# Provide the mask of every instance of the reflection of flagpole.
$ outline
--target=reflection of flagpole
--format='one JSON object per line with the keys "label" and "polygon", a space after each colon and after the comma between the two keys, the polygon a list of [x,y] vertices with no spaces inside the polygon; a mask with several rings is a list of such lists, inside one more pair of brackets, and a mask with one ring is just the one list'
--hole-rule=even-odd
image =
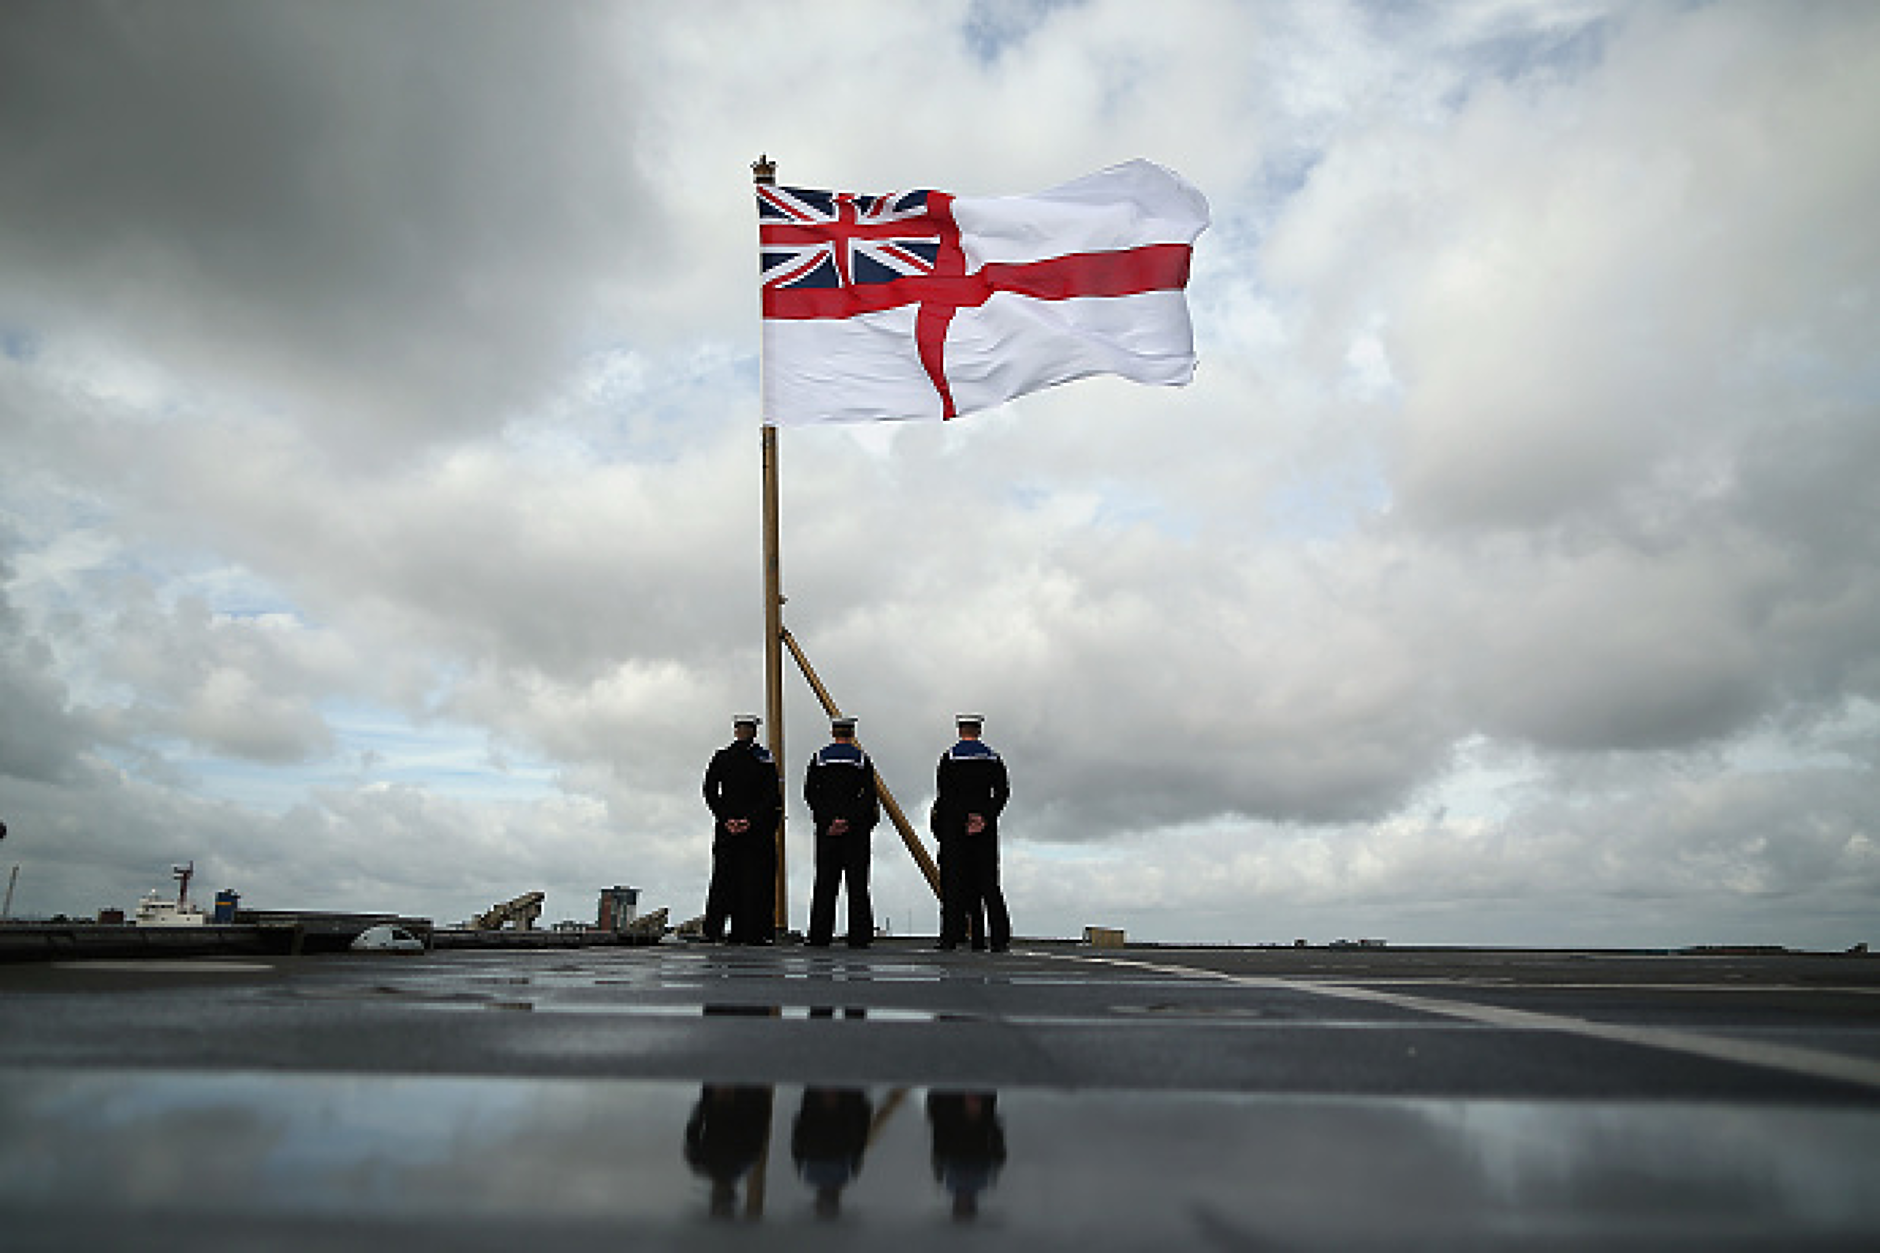
{"label": "reflection of flagpole", "polygon": [[[782,780],[785,766],[782,649],[782,603],[780,568],[777,429],[766,420],[762,427],[763,477],[763,510],[766,716],[769,726],[768,744],[778,771],[780,790],[776,843],[776,870],[774,888],[774,921],[777,934],[787,932],[788,922],[785,849],[786,803]],[[765,155],[752,165],[754,184],[774,185],[776,165]]]}
{"label": "reflection of flagpole", "polygon": [[867,1133],[866,1142],[871,1147],[884,1125],[905,1100],[908,1094],[907,1087],[897,1087],[891,1091],[881,1107],[873,1116]]}

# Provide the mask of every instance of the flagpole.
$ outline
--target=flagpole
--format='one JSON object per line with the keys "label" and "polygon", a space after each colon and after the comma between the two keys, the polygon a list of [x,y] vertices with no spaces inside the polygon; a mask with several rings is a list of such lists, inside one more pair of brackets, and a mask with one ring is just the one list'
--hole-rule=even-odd
{"label": "flagpole", "polygon": [[[784,725],[781,610],[784,598],[780,590],[779,521],[776,427],[768,425],[762,427],[764,480],[763,509],[765,588],[765,659],[766,715],[769,726],[768,743],[778,771],[780,791],[785,767],[785,730]],[[774,909],[776,930],[780,935],[788,930],[785,848],[786,796],[780,796],[776,837],[776,868]]]}
{"label": "flagpole", "polygon": [[[786,847],[785,836],[787,790],[782,788],[785,758],[782,642],[783,638],[779,527],[778,450],[777,431],[766,415],[762,427],[763,507],[762,511],[764,579],[766,719],[769,727],[768,744],[778,771],[780,790],[778,818],[775,840],[774,924],[779,937],[788,930]],[[774,185],[776,166],[765,154],[751,165],[755,185]]]}

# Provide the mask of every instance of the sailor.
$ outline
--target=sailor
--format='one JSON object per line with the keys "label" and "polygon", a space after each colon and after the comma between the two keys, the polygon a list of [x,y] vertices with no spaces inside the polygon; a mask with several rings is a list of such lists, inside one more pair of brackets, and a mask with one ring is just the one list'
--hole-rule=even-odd
{"label": "sailor", "polygon": [[850,948],[867,948],[874,934],[874,924],[868,883],[870,866],[872,831],[881,816],[873,762],[855,741],[856,718],[837,715],[830,720],[832,741],[812,756],[806,771],[803,794],[815,821],[815,871],[806,944],[816,947],[828,947],[833,937],[837,893],[846,881],[848,924],[846,942]]}
{"label": "sailor", "polygon": [[1005,952],[1010,942],[1010,922],[999,879],[998,820],[1010,793],[1006,767],[999,754],[980,738],[984,718],[978,713],[961,713],[955,718],[959,740],[941,758],[937,767],[936,798],[930,821],[938,843],[942,891],[941,927],[937,948],[955,950],[967,937],[969,919],[982,907],[985,913],[987,937],[994,952]]}
{"label": "sailor", "polygon": [[775,837],[781,810],[781,785],[773,755],[755,739],[760,720],[755,714],[737,714],[733,718],[734,740],[713,755],[704,778],[703,796],[715,819],[712,850],[712,872],[703,922],[705,940],[720,941],[728,918],[731,944],[768,944],[773,942],[776,859]]}

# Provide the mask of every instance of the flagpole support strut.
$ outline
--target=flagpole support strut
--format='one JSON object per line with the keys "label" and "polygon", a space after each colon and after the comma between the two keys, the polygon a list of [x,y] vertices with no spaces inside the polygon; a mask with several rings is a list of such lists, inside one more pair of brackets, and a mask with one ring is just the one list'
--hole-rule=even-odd
{"label": "flagpole support strut", "polygon": [[[941,896],[941,882],[937,866],[921,842],[878,769],[876,775],[876,789],[884,809],[900,834],[904,844],[937,898]],[[841,716],[841,711],[820,679],[795,637],[786,629],[781,630],[782,642],[789,650],[803,676],[817,696],[828,716],[832,718]]]}

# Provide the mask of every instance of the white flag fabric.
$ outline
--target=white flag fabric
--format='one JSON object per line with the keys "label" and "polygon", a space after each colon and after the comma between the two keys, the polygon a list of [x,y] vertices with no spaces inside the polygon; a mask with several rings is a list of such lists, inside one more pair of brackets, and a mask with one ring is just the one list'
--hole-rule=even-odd
{"label": "white flag fabric", "polygon": [[763,285],[763,418],[773,425],[948,419],[1073,379],[1108,373],[1151,384],[1180,385],[1191,380],[1196,362],[1185,292],[1194,241],[1210,222],[1204,196],[1174,172],[1137,159],[1032,196],[958,197],[932,190],[869,195],[758,185]]}

